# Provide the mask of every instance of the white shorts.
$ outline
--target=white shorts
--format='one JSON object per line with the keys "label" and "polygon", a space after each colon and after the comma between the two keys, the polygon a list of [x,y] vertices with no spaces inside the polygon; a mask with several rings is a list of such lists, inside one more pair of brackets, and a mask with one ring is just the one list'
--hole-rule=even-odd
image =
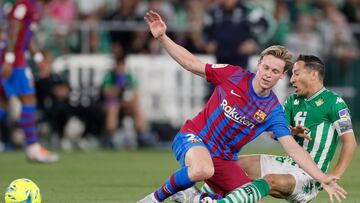
{"label": "white shorts", "polygon": [[261,154],[263,155],[260,155],[261,177],[263,177],[268,174],[291,174],[295,178],[296,184],[293,192],[287,199],[288,202],[295,203],[304,203],[309,202],[316,197],[321,189],[321,184],[296,165],[294,161],[288,156],[278,156]]}

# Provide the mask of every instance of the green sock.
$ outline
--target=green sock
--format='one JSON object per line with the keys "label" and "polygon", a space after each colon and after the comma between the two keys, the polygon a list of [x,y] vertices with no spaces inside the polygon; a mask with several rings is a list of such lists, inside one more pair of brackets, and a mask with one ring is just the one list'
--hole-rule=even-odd
{"label": "green sock", "polygon": [[218,203],[255,203],[257,202],[269,194],[270,190],[268,183],[263,179],[258,179],[253,181],[234,190],[224,198],[220,200],[216,200],[213,202]]}
{"label": "green sock", "polygon": [[200,192],[209,193],[215,194],[216,193],[207,183],[204,183],[204,184],[201,188],[200,190],[202,191]]}

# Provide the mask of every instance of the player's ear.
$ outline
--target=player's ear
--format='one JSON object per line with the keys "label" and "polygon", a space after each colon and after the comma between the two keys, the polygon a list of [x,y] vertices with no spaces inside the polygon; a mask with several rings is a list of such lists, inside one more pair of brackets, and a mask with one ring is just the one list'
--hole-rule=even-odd
{"label": "player's ear", "polygon": [[311,70],[310,75],[310,76],[313,82],[314,81],[318,78],[318,72],[314,70]]}

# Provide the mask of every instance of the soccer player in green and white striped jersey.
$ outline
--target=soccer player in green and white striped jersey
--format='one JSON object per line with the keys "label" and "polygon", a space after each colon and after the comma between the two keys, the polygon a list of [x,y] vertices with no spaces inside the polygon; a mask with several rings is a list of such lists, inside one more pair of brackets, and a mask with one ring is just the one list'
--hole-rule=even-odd
{"label": "soccer player in green and white striped jersey", "polygon": [[[352,128],[351,120],[349,111],[343,99],[333,92],[324,87],[323,82],[325,72],[325,68],[323,62],[318,57],[310,55],[300,55],[296,61],[293,68],[293,74],[290,81],[295,89],[295,93],[289,97],[285,104],[285,108],[286,116],[293,134],[297,142],[310,154],[314,161],[323,172],[327,172],[331,160],[333,156],[339,140],[341,140],[342,144],[339,160],[330,174],[338,178],[342,176],[349,164],[356,148],[356,143],[354,134]],[[250,155],[240,156],[238,162],[251,178],[256,179],[261,177],[266,179],[270,190],[268,193],[274,197],[285,199],[292,203],[304,203],[313,200],[317,195],[322,185],[312,178],[304,171],[288,156],[278,156],[262,154],[260,155]],[[266,193],[258,189],[264,188],[253,183],[236,189],[222,200],[205,200],[202,202],[233,202],[250,203],[258,201]],[[211,194],[212,189],[205,184],[202,190]]]}
{"label": "soccer player in green and white striped jersey", "polygon": [[[329,165],[334,155],[339,140],[341,140],[342,145],[339,159],[334,168],[329,174],[341,178],[350,163],[356,148],[356,141],[352,126],[349,110],[343,99],[333,92],[325,88],[323,83],[325,72],[325,68],[323,63],[318,57],[310,55],[300,55],[294,65],[290,82],[295,89],[295,93],[288,98],[284,105],[287,119],[297,142],[308,152],[320,169],[324,172],[328,172]],[[285,199],[293,203],[303,203],[308,202],[316,197],[321,187],[320,183],[315,180],[295,164],[293,160],[287,156],[259,155],[251,155],[249,156],[240,156],[238,163],[245,169],[249,176],[255,179],[260,177],[271,176],[270,189],[270,195],[279,198]],[[235,196],[235,192],[229,195]]]}

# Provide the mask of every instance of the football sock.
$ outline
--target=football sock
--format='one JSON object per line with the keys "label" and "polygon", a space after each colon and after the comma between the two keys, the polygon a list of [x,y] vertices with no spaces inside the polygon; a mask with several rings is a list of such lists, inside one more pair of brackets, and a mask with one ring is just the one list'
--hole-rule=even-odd
{"label": "football sock", "polygon": [[247,184],[236,189],[229,194],[224,198],[219,200],[215,200],[212,202],[219,203],[249,203],[255,203],[257,202],[269,194],[270,190],[268,183],[263,179],[257,179],[248,184]]}
{"label": "football sock", "polygon": [[155,191],[154,195],[157,200],[157,201],[161,202],[165,200],[168,197],[174,194],[179,191],[186,189],[196,184],[192,181],[191,181],[188,175],[188,167],[184,167],[174,172],[172,176],[156,191]]}
{"label": "football sock", "polygon": [[37,130],[35,122],[36,122],[36,110],[35,105],[23,105],[22,107],[20,119],[20,126],[23,130],[26,138],[26,144],[29,145],[34,143],[38,141]]}
{"label": "football sock", "polygon": [[224,198],[220,195],[215,193],[202,193],[200,197],[200,199],[203,199],[205,197],[209,197],[213,200],[216,200]]}
{"label": "football sock", "polygon": [[205,193],[214,193],[212,194],[217,193],[206,183],[204,183],[204,184],[201,188],[200,190]]}
{"label": "football sock", "polygon": [[200,200],[201,199],[205,197],[209,197],[214,200],[221,199],[222,197],[222,196],[218,194],[206,183],[203,183],[205,184],[201,187],[200,191],[202,192]]}

